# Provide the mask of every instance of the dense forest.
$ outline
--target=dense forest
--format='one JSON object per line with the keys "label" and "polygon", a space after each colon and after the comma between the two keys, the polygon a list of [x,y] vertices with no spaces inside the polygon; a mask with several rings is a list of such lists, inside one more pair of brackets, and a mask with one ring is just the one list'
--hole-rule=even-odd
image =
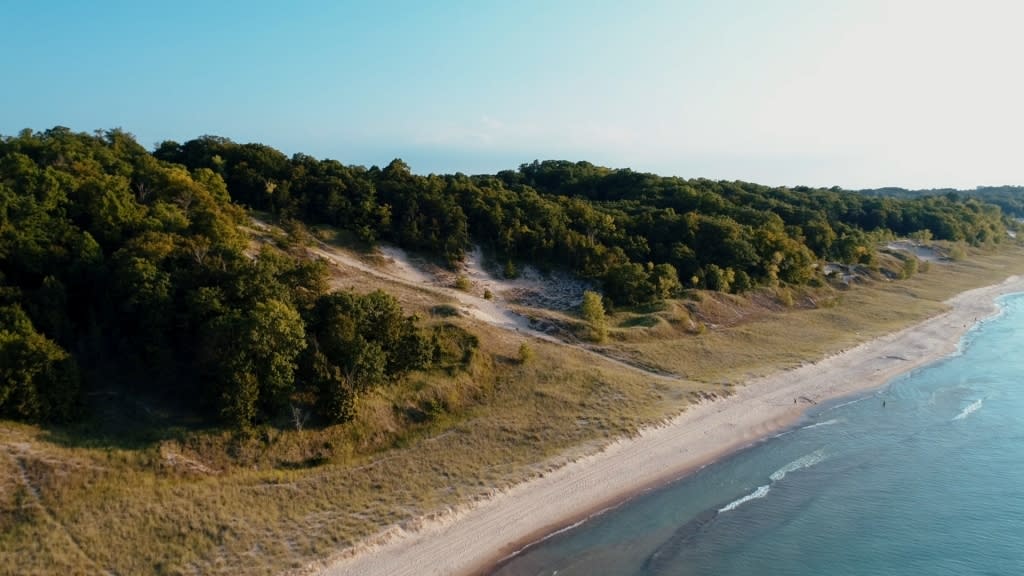
{"label": "dense forest", "polygon": [[606,297],[616,304],[633,305],[663,298],[682,286],[740,293],[758,285],[810,283],[820,276],[816,264],[821,260],[869,263],[881,235],[908,235],[928,229],[934,239],[982,244],[999,242],[1007,234],[1000,209],[975,199],[939,195],[905,199],[867,196],[837,189],[773,188],[747,183],[675,178],[601,167],[585,162],[551,161],[535,162],[493,175],[416,175],[399,159],[384,168],[351,166],[298,154],[291,157],[262,144],[237,144],[227,139],[207,136],[184,143],[163,142],[154,153],[157,158],[196,170],[205,168],[223,177],[234,201],[312,224],[328,224],[349,230],[368,243],[383,240],[457,264],[474,242],[484,247],[513,276],[519,262],[566,269],[601,283]]}
{"label": "dense forest", "polygon": [[308,398],[328,422],[350,418],[353,399],[360,391],[430,365],[442,351],[444,333],[425,333],[388,293],[327,293],[324,264],[270,245],[254,245],[240,227],[249,222],[243,209],[231,201],[222,176],[206,168],[191,170],[156,159],[124,132],[115,130],[87,136],[59,128],[40,133],[27,132],[0,141],[0,415],[27,420],[67,420],[78,416],[82,398],[117,391],[172,401],[243,429],[282,413],[296,397]]}
{"label": "dense forest", "polygon": [[268,146],[205,136],[185,143],[163,142],[151,154],[124,131],[113,130],[86,134],[58,128],[0,138],[0,415],[29,420],[75,419],[85,398],[113,389],[165,398],[242,429],[279,417],[299,398],[315,406],[326,422],[351,418],[354,398],[366,389],[471,353],[476,340],[450,325],[426,329],[388,294],[328,293],[324,266],[299,248],[255,243],[242,229],[249,221],[243,206],[312,225],[323,224],[344,229],[366,244],[385,240],[456,267],[473,244],[480,244],[511,277],[523,263],[567,270],[602,284],[606,299],[617,305],[636,305],[674,296],[684,287],[743,292],[759,285],[820,283],[822,260],[871,263],[879,238],[927,231],[936,239],[982,244],[997,243],[1007,235],[1001,209],[973,198],[939,194],[905,199],[856,194],[835,189],[773,188],[746,183],[672,178],[563,161],[535,162],[493,175],[416,175],[400,160],[369,169],[299,154],[289,157]]}
{"label": "dense forest", "polygon": [[974,198],[983,202],[999,206],[1006,215],[1019,219],[1024,218],[1024,186],[982,186],[966,190],[947,188],[937,189],[911,190],[894,187],[861,190],[857,192],[865,195],[903,199],[919,199],[925,197],[942,195],[954,201],[961,198]]}

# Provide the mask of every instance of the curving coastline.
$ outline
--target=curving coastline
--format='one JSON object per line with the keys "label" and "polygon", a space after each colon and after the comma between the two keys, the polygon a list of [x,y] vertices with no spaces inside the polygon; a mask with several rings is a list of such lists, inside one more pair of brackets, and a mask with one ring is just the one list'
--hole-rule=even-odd
{"label": "curving coastline", "polygon": [[1001,283],[964,292],[946,301],[949,310],[923,322],[805,366],[751,381],[727,398],[695,405],[665,425],[647,429],[635,437],[618,441],[598,453],[575,461],[544,476],[516,486],[484,502],[437,519],[424,521],[416,532],[390,531],[378,544],[364,547],[352,556],[322,568],[321,573],[333,575],[480,574],[529,543],[617,503],[646,488],[673,480],[796,422],[811,403],[863,392],[882,385],[894,377],[957,351],[961,336],[976,322],[996,312],[995,298],[1024,290],[1024,277],[1011,277]]}

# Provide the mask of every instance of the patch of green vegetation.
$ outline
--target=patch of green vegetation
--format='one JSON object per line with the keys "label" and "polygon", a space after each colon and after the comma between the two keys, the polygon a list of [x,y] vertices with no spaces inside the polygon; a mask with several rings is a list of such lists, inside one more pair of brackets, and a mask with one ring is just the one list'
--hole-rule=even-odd
{"label": "patch of green vegetation", "polygon": [[526,364],[532,361],[535,357],[535,353],[532,347],[528,343],[524,342],[519,346],[518,357],[520,364]]}
{"label": "patch of green vegetation", "polygon": [[445,304],[434,306],[429,310],[433,316],[444,318],[460,316],[460,313],[455,306]]}
{"label": "patch of green vegetation", "polygon": [[[906,280],[891,281],[882,276],[843,291],[828,287],[795,289],[789,288],[784,299],[774,290],[755,291],[742,299],[708,293],[690,311],[693,321],[709,327],[705,330],[688,330],[685,322],[669,321],[676,333],[661,331],[654,337],[644,339],[616,338],[611,347],[621,355],[636,358],[637,362],[705,382],[714,382],[724,378],[741,380],[779,368],[797,365],[809,359],[822,357],[831,351],[848,348],[875,337],[898,330],[943,310],[945,300],[968,289],[997,282],[1012,274],[1024,274],[1024,250],[1015,246],[1006,246],[998,250],[975,250],[962,262],[931,265],[927,274],[919,273]],[[894,258],[892,273],[897,276],[903,264]]]}
{"label": "patch of green vegetation", "polygon": [[663,321],[658,316],[652,315],[634,315],[626,318],[619,322],[618,326],[622,328],[642,327],[649,328],[656,326]]}

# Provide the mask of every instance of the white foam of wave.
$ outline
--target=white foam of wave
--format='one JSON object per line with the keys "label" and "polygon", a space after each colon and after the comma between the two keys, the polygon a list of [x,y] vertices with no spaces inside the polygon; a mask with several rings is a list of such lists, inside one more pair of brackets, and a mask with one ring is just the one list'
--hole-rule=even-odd
{"label": "white foam of wave", "polygon": [[[519,555],[529,549],[550,539],[562,534],[573,530],[588,522],[613,510],[626,503],[625,501],[601,509],[569,525],[555,531],[547,534],[537,540],[533,541],[503,557],[500,561],[500,564]],[[553,574],[557,574],[556,570]]]}
{"label": "white foam of wave", "polygon": [[728,504],[723,508],[719,509],[719,513],[729,512],[737,508],[743,504],[751,500],[762,498],[767,495],[770,490],[770,485],[763,485],[756,488],[753,492],[742,497]]}
{"label": "white foam of wave", "polygon": [[795,471],[813,466],[824,460],[824,451],[819,449],[796,460],[784,466],[770,475],[770,479],[774,482],[780,481],[788,474]]}
{"label": "white foam of wave", "polygon": [[822,422],[814,423],[801,428],[805,430],[824,426],[828,426],[836,424],[840,422],[840,419],[831,419]]}
{"label": "white foam of wave", "polygon": [[856,398],[830,407],[825,411],[830,412],[853,404],[862,402],[871,398],[880,395],[878,394],[873,394],[875,395]]}
{"label": "white foam of wave", "polygon": [[[784,466],[770,475],[771,482],[774,483],[782,480],[787,474],[801,469],[810,467],[824,460],[825,456],[823,449],[819,449],[796,460]],[[755,499],[763,498],[769,493],[771,484],[767,484],[758,487],[752,492],[728,504],[719,510],[719,513],[728,512],[734,510],[745,503]],[[832,424],[838,420],[833,420]],[[822,426],[826,423],[820,423]]]}
{"label": "white foam of wave", "polygon": [[962,420],[974,412],[978,410],[982,407],[983,401],[982,399],[978,399],[969,405],[964,408],[958,415],[953,418],[953,421]]}

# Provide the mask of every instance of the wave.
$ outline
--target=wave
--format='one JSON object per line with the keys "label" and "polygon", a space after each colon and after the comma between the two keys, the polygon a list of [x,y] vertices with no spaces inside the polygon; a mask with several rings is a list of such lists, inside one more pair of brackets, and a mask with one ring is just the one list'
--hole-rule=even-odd
{"label": "wave", "polygon": [[[771,481],[769,484],[759,486],[752,492],[738,499],[731,502],[717,511],[720,513],[728,512],[734,510],[743,504],[749,501],[765,497],[770,491],[771,485],[784,479],[787,474],[801,469],[808,468],[819,463],[825,459],[825,454],[823,449],[819,449],[815,451],[787,464],[774,472],[769,477]],[[824,422],[815,425],[825,425],[837,422],[837,420],[832,420]]]}
{"label": "wave", "polygon": [[753,492],[742,497],[728,504],[723,508],[719,509],[719,513],[729,512],[737,508],[743,504],[751,500],[762,498],[767,495],[770,490],[770,485],[763,485],[756,488]]}
{"label": "wave", "polygon": [[824,451],[819,449],[796,460],[788,464],[777,470],[770,475],[770,479],[774,482],[781,481],[787,474],[801,469],[810,467],[821,462],[824,458]]}
{"label": "wave", "polygon": [[880,395],[880,393],[876,393],[871,395],[852,399],[829,407],[825,412],[829,412],[854,404],[859,403],[872,398]]}
{"label": "wave", "polygon": [[801,427],[803,428],[800,429],[805,430],[810,429],[818,427],[833,425],[839,423],[841,419],[831,419],[821,422],[815,423]]}
{"label": "wave", "polygon": [[608,506],[588,515],[584,518],[564,527],[547,534],[537,539],[530,542],[500,559],[498,563],[499,566],[507,562],[531,548],[542,544],[548,540],[562,534],[576,529],[584,524],[601,516],[610,511],[614,510],[628,502],[627,500],[619,503]]}
{"label": "wave", "polygon": [[974,412],[980,409],[983,403],[983,399],[979,399],[964,408],[958,415],[953,418],[953,421],[962,420]]}

